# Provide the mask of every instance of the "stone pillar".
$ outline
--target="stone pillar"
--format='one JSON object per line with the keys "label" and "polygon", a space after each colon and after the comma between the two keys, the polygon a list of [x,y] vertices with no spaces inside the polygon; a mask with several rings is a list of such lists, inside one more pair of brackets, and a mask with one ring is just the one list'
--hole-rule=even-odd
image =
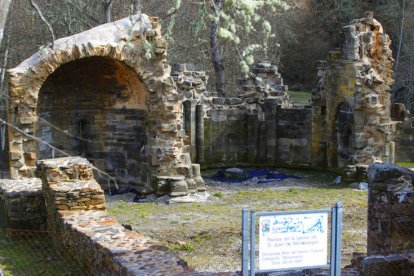
{"label": "stone pillar", "polygon": [[413,185],[414,177],[414,172],[406,168],[399,167],[393,164],[388,163],[380,164],[377,163],[370,166],[368,170],[369,188],[368,219],[368,255],[382,254],[384,255],[405,252],[414,249],[414,189]]}
{"label": "stone pillar", "polygon": [[277,148],[277,121],[278,99],[269,98],[265,100],[265,109],[264,107],[265,115],[265,121],[266,133],[265,137],[266,143],[266,162],[276,163],[278,159]]}
{"label": "stone pillar", "polygon": [[196,162],[201,164],[204,160],[204,105],[200,104],[196,106],[196,115],[195,113],[196,121]]}
{"label": "stone pillar", "polygon": [[258,120],[257,115],[247,115],[248,127],[248,160],[250,163],[254,163],[256,161],[258,153],[258,128],[259,124]]}
{"label": "stone pillar", "polygon": [[184,118],[184,128],[188,137],[186,142],[190,147],[191,162],[195,162],[197,158],[196,141],[196,106],[195,101],[191,100],[188,100],[183,102]]}

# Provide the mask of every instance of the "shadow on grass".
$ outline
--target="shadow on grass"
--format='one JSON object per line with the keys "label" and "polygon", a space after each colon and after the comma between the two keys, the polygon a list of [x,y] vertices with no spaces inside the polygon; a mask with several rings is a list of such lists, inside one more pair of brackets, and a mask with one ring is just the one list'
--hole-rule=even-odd
{"label": "shadow on grass", "polygon": [[[52,238],[58,238],[59,233],[55,233],[34,231],[10,230],[0,229],[0,267],[4,275],[90,275],[89,270],[82,264],[77,261],[63,248],[54,246]],[[50,236],[55,234],[55,237]]]}

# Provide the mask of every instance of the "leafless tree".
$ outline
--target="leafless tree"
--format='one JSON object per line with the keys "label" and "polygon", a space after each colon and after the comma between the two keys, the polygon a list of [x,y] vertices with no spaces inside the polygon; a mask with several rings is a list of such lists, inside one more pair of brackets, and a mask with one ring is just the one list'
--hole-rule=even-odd
{"label": "leafless tree", "polygon": [[133,9],[132,10],[132,14],[137,14],[141,13],[142,6],[141,5],[141,0],[132,0],[132,5]]}
{"label": "leafless tree", "polygon": [[105,23],[108,23],[112,21],[112,8],[113,0],[101,0],[102,6],[103,4],[104,13]]}
{"label": "leafless tree", "polygon": [[36,11],[40,17],[42,21],[46,24],[49,30],[52,40],[51,48],[53,49],[54,47],[55,38],[55,34],[51,24],[48,21],[44,16],[41,10],[38,5],[33,1],[35,0],[30,0],[30,2],[32,6]]}
{"label": "leafless tree", "polygon": [[4,32],[4,30],[8,13],[10,4],[11,4],[11,0],[0,0],[0,46],[1,44]]}
{"label": "leafless tree", "polygon": [[395,63],[395,72],[397,75],[398,71],[398,68],[400,59],[401,49],[403,38],[403,34],[405,19],[406,4],[406,0],[401,0],[401,15],[400,28],[398,42],[397,51],[397,55]]}

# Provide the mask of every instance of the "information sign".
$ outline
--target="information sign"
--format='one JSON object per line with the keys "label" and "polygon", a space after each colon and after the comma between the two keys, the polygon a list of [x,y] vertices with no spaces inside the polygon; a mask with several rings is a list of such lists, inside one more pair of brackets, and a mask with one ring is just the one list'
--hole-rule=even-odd
{"label": "information sign", "polygon": [[273,270],[289,268],[313,266],[322,266],[328,264],[328,213],[308,213],[306,214],[295,214],[264,216],[260,216],[259,225],[259,270]]}

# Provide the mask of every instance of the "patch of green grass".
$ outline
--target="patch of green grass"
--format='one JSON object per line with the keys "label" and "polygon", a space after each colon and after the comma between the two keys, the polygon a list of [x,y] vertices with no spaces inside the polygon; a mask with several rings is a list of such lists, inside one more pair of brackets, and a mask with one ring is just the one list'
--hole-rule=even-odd
{"label": "patch of green grass", "polygon": [[213,235],[211,233],[207,232],[203,232],[199,234],[200,235],[195,236],[193,240],[195,240],[193,241],[199,243],[203,241],[208,241],[212,239]]}
{"label": "patch of green grass", "polygon": [[289,98],[291,103],[295,104],[308,105],[310,104],[311,100],[311,92],[309,91],[288,91]]}
{"label": "patch of green grass", "polygon": [[292,194],[297,194],[298,193],[296,188],[290,187],[288,191]]}
{"label": "patch of green grass", "polygon": [[414,162],[396,162],[395,164],[402,167],[413,168],[414,168]]}
{"label": "patch of green grass", "polygon": [[184,242],[186,243],[176,243],[170,244],[168,245],[171,250],[176,251],[186,251],[188,252],[193,251],[195,250],[194,245],[188,242]]}
{"label": "patch of green grass", "polygon": [[224,197],[224,193],[222,192],[217,192],[212,195],[218,198],[223,198]]}
{"label": "patch of green grass", "polygon": [[10,232],[6,230],[0,230],[0,268],[5,275],[70,275],[72,274],[77,275],[86,272],[85,268],[78,262],[68,255],[68,252],[55,247],[52,242],[51,237],[43,233],[21,231],[17,232]]}

